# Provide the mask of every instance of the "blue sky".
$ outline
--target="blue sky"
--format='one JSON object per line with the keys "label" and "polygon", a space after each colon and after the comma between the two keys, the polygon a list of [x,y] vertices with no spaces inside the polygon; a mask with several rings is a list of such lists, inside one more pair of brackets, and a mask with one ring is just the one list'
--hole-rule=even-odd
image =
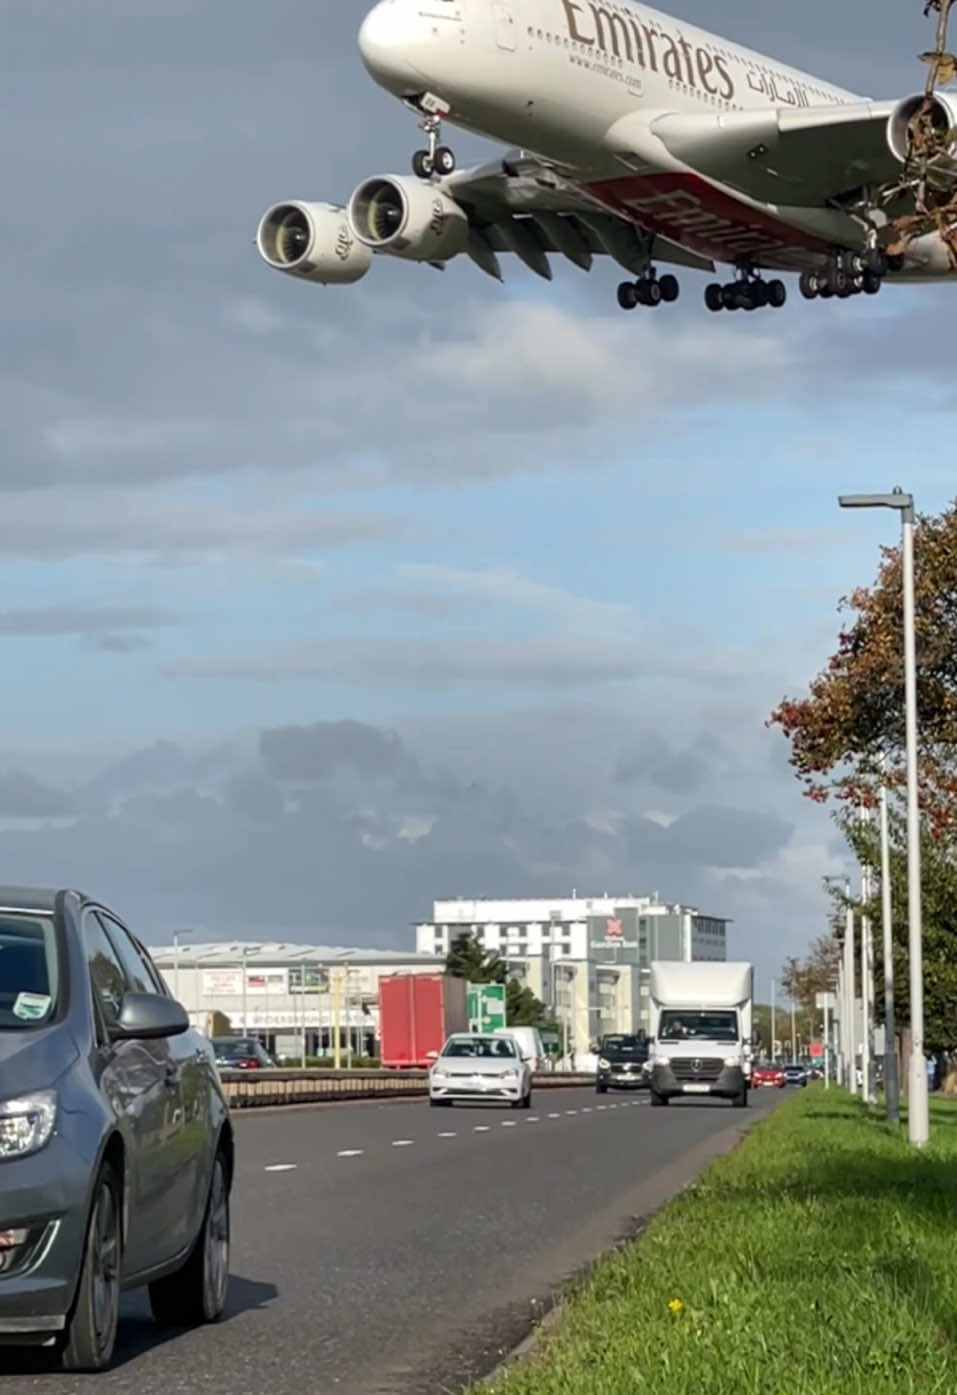
{"label": "blue sky", "polygon": [[[435,895],[652,888],[734,918],[732,949],[770,974],[823,928],[820,878],[845,866],[825,813],[802,802],[782,738],[762,725],[779,696],[800,691],[834,647],[837,597],[874,576],[880,544],[895,540],[890,515],[840,515],[837,493],[904,486],[926,512],[948,505],[953,471],[939,446],[952,418],[950,286],[897,289],[843,303],[790,302],[781,313],[709,316],[700,302],[706,277],[684,272],[678,305],[623,315],[614,304],[615,268],[557,265],[551,285],[513,264],[500,287],[467,262],[445,272],[385,262],[356,287],[313,289],[269,272],[250,245],[261,211],[285,196],[342,199],[371,171],[405,168],[416,126],[363,72],[353,42],[364,6],[214,0],[200,12],[135,0],[119,23],[104,0],[47,26],[52,7],[39,2],[10,16],[0,127],[12,217],[0,234],[7,332],[0,350],[0,399],[7,435],[0,479],[0,635],[7,657],[0,740],[0,875],[12,880],[83,880],[159,940],[176,924],[202,923],[210,933],[272,933],[402,944]],[[738,0],[688,0],[678,13],[833,79],[883,97],[918,89],[928,33],[918,7],[808,4],[798,15]],[[288,728],[331,774],[295,781],[271,766],[264,734]],[[403,760],[383,754],[382,731],[397,732]],[[488,147],[455,137],[460,164]]]}

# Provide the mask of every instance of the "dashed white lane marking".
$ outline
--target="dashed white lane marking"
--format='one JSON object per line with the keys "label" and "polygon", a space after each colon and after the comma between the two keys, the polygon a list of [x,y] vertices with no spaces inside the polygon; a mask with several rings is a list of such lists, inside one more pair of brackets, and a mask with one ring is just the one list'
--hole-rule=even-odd
{"label": "dashed white lane marking", "polygon": [[532,1123],[539,1122],[539,1116],[530,1116],[524,1121],[527,1123]]}
{"label": "dashed white lane marking", "polygon": [[592,1112],[592,1108],[590,1107],[583,1107],[582,1112],[583,1113],[588,1113]]}
{"label": "dashed white lane marking", "polygon": [[362,1155],[365,1150],[359,1149],[346,1149],[338,1151],[337,1156],[342,1157],[353,1157]]}
{"label": "dashed white lane marking", "polygon": [[576,1110],[566,1110],[565,1113],[568,1116],[576,1115],[578,1111]]}
{"label": "dashed white lane marking", "polygon": [[549,1113],[548,1118],[552,1119],[556,1119],[561,1117],[558,1112]]}
{"label": "dashed white lane marking", "polygon": [[609,1105],[610,1110],[611,1109],[617,1109],[618,1105],[617,1103],[614,1103]]}
{"label": "dashed white lane marking", "polygon": [[474,1126],[473,1131],[478,1132],[485,1132],[490,1131],[490,1126]]}
{"label": "dashed white lane marking", "polygon": [[510,1120],[504,1120],[506,1121],[501,1121],[502,1127],[516,1127],[516,1121]]}
{"label": "dashed white lane marking", "polygon": [[401,1139],[392,1141],[392,1146],[395,1147],[411,1146],[413,1144],[413,1140],[407,1139]]}
{"label": "dashed white lane marking", "polygon": [[603,1104],[604,1105],[598,1105],[596,1109],[600,1112],[606,1110],[607,1106]]}
{"label": "dashed white lane marking", "polygon": [[445,1132],[440,1132],[437,1136],[441,1138],[453,1138],[457,1136],[456,1131],[443,1131]]}
{"label": "dashed white lane marking", "polygon": [[282,1164],[267,1165],[264,1170],[267,1172],[277,1173],[296,1169],[297,1165],[289,1163],[280,1163]]}

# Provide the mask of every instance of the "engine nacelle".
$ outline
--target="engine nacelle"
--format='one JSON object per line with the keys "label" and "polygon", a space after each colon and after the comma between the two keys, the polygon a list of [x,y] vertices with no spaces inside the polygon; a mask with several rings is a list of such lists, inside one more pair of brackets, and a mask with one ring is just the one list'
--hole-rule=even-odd
{"label": "engine nacelle", "polygon": [[910,157],[925,158],[928,179],[935,187],[948,190],[957,184],[957,93],[935,91],[928,97],[922,93],[908,98],[897,104],[887,121],[887,140],[892,154],[904,165]]}
{"label": "engine nacelle", "polygon": [[369,269],[372,259],[372,250],[354,237],[345,209],[325,203],[290,202],[275,205],[265,213],[259,224],[256,241],[259,253],[269,266],[302,279],[325,284],[351,284],[362,278]]}
{"label": "engine nacelle", "polygon": [[455,201],[434,185],[419,180],[397,176],[375,176],[364,181],[354,192],[348,206],[348,216],[353,233],[360,243],[379,252],[422,262],[441,262],[465,251],[469,232],[468,216]]}

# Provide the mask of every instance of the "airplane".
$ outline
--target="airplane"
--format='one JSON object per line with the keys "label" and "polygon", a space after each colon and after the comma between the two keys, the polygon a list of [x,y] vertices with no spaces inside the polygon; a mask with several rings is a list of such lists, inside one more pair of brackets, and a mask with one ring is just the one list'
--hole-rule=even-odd
{"label": "airplane", "polygon": [[[264,213],[255,236],[259,254],[272,269],[320,284],[351,284],[364,277],[377,254],[442,268],[462,254],[501,282],[501,254],[510,252],[535,274],[550,280],[555,253],[587,272],[602,254],[629,274],[616,289],[623,310],[674,302],[679,296],[679,279],[658,264],[711,273],[727,266],[730,280],[708,282],[703,300],[710,311],[783,307],[788,294],[781,273],[797,273],[806,300],[877,294],[885,281],[927,282],[957,276],[957,214],[920,218],[957,195],[957,95],[931,84],[930,91],[887,102],[865,98],[631,0],[379,0],[358,28],[358,53],[371,77],[416,115],[428,143],[412,156],[412,175],[381,174],[362,180],[346,204],[286,199]],[[503,157],[462,171],[441,135],[446,123],[508,146]],[[925,151],[915,181],[915,152]]]}

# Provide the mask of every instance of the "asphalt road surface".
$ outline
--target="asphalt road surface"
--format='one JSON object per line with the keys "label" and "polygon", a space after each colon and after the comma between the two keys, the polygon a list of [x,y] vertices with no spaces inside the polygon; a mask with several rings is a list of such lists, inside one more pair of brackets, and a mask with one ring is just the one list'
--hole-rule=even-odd
{"label": "asphalt road surface", "polygon": [[291,1395],[297,1391],[363,1395],[437,1395],[484,1375],[528,1332],[531,1316],[559,1285],[695,1176],[710,1157],[732,1145],[743,1128],[780,1098],[778,1091],[758,1092],[746,1114],[720,1102],[690,1101],[652,1112],[645,1096],[578,1089],[538,1090],[529,1113],[491,1106],[430,1109],[425,1100],[341,1104],[301,1110],[237,1113],[237,1177],[233,1200],[232,1285],[227,1317],[213,1328],[173,1333],[156,1328],[140,1293],[124,1299],[116,1367],[95,1379],[45,1370],[37,1356],[0,1352],[0,1393],[169,1395],[203,1391],[232,1395]]}

